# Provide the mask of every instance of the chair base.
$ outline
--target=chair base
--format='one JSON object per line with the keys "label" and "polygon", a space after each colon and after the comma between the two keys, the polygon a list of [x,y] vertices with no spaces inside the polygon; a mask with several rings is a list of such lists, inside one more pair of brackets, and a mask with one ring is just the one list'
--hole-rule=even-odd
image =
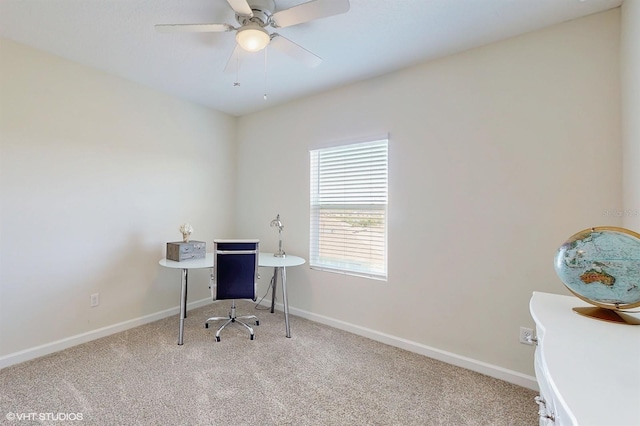
{"label": "chair base", "polygon": [[205,328],[209,328],[209,321],[225,321],[218,329],[215,335],[216,341],[220,342],[220,334],[223,329],[228,325],[234,323],[239,324],[243,326],[249,331],[250,335],[250,340],[254,340],[255,334],[253,328],[242,320],[255,320],[255,325],[259,327],[259,322],[258,318],[254,315],[236,316],[236,312],[235,299],[232,303],[231,309],[227,317],[214,317],[208,318],[205,322]]}

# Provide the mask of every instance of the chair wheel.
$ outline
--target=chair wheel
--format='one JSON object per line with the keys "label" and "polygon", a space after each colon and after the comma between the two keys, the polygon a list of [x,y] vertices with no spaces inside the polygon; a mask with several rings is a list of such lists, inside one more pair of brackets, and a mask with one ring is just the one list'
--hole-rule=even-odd
{"label": "chair wheel", "polygon": [[259,322],[257,319],[255,322],[256,327],[257,326],[259,326]]}
{"label": "chair wheel", "polygon": [[220,342],[220,337],[218,336],[216,336],[216,341],[219,342]]}
{"label": "chair wheel", "polygon": [[209,324],[207,323],[206,322],[204,326],[206,326],[204,327],[208,329],[209,328]]}
{"label": "chair wheel", "polygon": [[254,337],[254,335],[250,335],[250,340],[254,340],[255,335]]}

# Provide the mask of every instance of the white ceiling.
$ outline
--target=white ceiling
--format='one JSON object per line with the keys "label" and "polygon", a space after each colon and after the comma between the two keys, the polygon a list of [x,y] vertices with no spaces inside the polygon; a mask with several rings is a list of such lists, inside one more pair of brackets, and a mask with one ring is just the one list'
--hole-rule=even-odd
{"label": "white ceiling", "polygon": [[[562,22],[620,6],[623,0],[352,0],[348,13],[281,29],[277,32],[319,56],[324,60],[317,68],[308,68],[279,52],[268,50],[266,75],[264,53],[255,53],[243,63],[238,74],[222,72],[235,46],[234,33],[158,33],[153,26],[160,23],[228,23],[237,27],[235,16],[226,0],[0,0],[0,36],[10,39],[233,115],[243,115],[294,99],[353,82]],[[306,0],[275,0],[278,11],[299,4]],[[267,100],[262,99],[266,86]]]}

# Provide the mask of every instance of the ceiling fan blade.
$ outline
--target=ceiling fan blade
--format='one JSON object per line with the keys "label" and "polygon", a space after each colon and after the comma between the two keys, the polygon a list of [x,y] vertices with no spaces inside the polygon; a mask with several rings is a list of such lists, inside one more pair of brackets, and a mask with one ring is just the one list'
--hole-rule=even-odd
{"label": "ceiling fan blade", "polygon": [[271,46],[310,67],[316,67],[322,62],[321,58],[288,39],[278,34],[274,34],[270,44]]}
{"label": "ceiling fan blade", "polygon": [[233,9],[236,14],[243,16],[253,16],[252,10],[250,6],[246,0],[227,0],[229,6]]}
{"label": "ceiling fan blade", "polygon": [[239,69],[242,62],[242,55],[243,50],[237,43],[231,55],[228,60],[224,70],[225,73],[236,73]]}
{"label": "ceiling fan blade", "polygon": [[274,13],[271,18],[274,27],[281,28],[292,26],[313,20],[340,14],[347,12],[350,7],[349,0],[314,0]]}
{"label": "ceiling fan blade", "polygon": [[156,24],[155,27],[157,31],[162,32],[168,33],[177,32],[226,32],[231,31],[236,29],[228,24]]}

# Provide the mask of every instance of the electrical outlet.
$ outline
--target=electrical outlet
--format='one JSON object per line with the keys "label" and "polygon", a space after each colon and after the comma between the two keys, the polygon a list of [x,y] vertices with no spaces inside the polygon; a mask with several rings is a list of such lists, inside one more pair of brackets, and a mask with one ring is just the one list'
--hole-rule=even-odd
{"label": "electrical outlet", "polygon": [[520,327],[519,341],[523,344],[532,345],[534,344],[534,336],[532,328]]}
{"label": "electrical outlet", "polygon": [[95,293],[90,296],[90,307],[97,307],[99,304],[99,293]]}

